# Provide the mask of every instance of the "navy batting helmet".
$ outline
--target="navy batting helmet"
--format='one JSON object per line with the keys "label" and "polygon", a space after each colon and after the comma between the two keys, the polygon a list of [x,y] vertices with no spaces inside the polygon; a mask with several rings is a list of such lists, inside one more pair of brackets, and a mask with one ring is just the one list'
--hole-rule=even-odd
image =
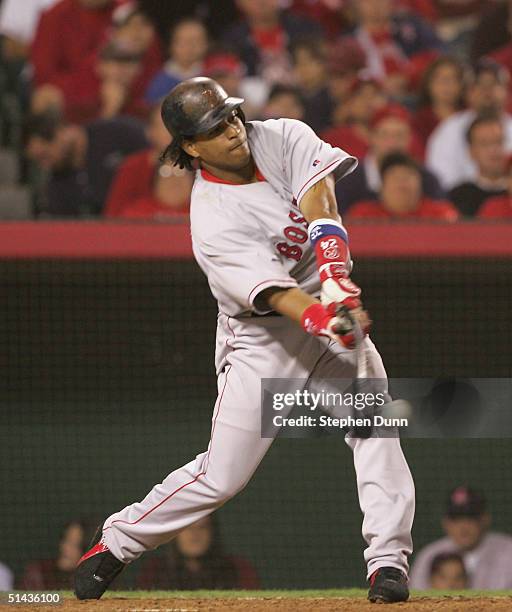
{"label": "navy batting helmet", "polygon": [[218,126],[227,119],[232,111],[236,110],[241,120],[245,123],[245,118],[243,112],[239,107],[245,100],[241,98],[228,96],[225,90],[214,80],[206,77],[195,77],[182,82],[173,88],[162,103],[161,114],[164,125],[172,136],[173,140],[161,157],[162,162],[170,160],[174,165],[191,170],[193,160],[182,148],[183,140],[208,132]]}
{"label": "navy batting helmet", "polygon": [[163,101],[161,113],[164,124],[174,138],[192,137],[212,130],[220,124],[230,115],[231,111],[240,107],[244,100],[236,97],[229,97],[224,89],[215,80],[205,77],[197,77],[186,80],[175,86]]}

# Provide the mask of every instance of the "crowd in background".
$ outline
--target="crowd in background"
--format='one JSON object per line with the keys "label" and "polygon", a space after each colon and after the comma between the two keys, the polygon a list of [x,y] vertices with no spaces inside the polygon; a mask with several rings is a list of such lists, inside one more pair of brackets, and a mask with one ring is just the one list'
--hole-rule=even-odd
{"label": "crowd in background", "polygon": [[[442,517],[433,517],[434,524],[440,521],[445,536],[428,544],[413,555],[410,577],[411,587],[418,590],[462,590],[467,589],[490,590],[506,590],[512,588],[512,576],[509,569],[512,559],[512,536],[492,530],[492,516],[483,493],[463,484],[451,489]],[[161,547],[158,554],[144,556],[139,564],[137,573],[129,576],[123,573],[116,583],[115,589],[169,590],[258,589],[262,586],[256,569],[248,558],[230,555],[225,551],[215,513],[186,528],[170,543]],[[32,591],[49,590],[68,590],[72,588],[73,573],[77,563],[86,550],[96,528],[95,521],[74,518],[63,526],[53,557],[28,561],[22,573],[18,577],[4,564],[0,563],[0,591],[15,588]]]}
{"label": "crowd in background", "polygon": [[341,215],[361,219],[419,218],[447,222],[470,218],[512,218],[512,0],[228,0],[161,3],[150,0],[0,0],[1,63],[0,76],[0,218],[97,217],[166,220],[188,213],[193,178],[187,171],[159,163],[159,156],[170,140],[158,114],[162,98],[181,80],[201,75],[217,79],[229,94],[244,97],[247,120],[287,117],[307,122],[322,139],[359,157],[358,169],[336,186]]}

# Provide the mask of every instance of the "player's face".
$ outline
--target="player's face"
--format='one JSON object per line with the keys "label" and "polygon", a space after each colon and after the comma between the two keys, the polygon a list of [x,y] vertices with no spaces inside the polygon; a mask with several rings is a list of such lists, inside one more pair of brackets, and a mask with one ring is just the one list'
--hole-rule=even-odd
{"label": "player's face", "polygon": [[183,146],[186,152],[213,168],[230,171],[242,170],[249,164],[251,157],[245,126],[234,110],[227,119],[217,127],[209,132],[195,137],[193,141],[185,142]]}
{"label": "player's face", "polygon": [[484,515],[483,517],[462,517],[452,518],[444,517],[443,522],[444,530],[457,547],[464,551],[473,549],[479,542],[488,525],[488,517]]}
{"label": "player's face", "polygon": [[441,564],[437,572],[431,577],[431,588],[442,590],[461,590],[467,588],[467,582],[464,568],[460,562],[454,559],[455,560],[448,560]]}

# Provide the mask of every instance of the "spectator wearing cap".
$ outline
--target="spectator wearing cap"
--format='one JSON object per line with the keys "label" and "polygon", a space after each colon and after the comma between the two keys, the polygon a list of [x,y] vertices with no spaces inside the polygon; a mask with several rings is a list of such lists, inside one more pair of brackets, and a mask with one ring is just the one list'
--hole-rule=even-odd
{"label": "spectator wearing cap", "polygon": [[327,63],[327,50],[324,39],[309,37],[298,40],[292,44],[291,48],[294,70],[294,80],[299,89],[304,100],[305,108],[305,116],[304,121],[317,133],[325,129],[330,125],[333,105],[327,85],[328,80]]}
{"label": "spectator wearing cap", "polygon": [[370,131],[370,125],[375,113],[387,104],[387,100],[379,83],[373,79],[356,78],[353,82],[349,92],[344,101],[336,105],[333,112],[334,127],[329,128],[321,133],[321,138],[332,145],[350,151],[355,157],[362,158],[367,154],[369,145]]}
{"label": "spectator wearing cap", "polygon": [[508,93],[509,73],[504,67],[489,59],[482,59],[474,68],[474,72],[467,90],[466,102],[468,109],[457,113],[441,122],[432,133],[428,140],[426,150],[426,163],[428,168],[437,175],[444,189],[448,191],[467,180],[475,179],[478,173],[476,165],[471,157],[466,135],[469,127],[478,114],[489,112],[493,112],[499,116],[502,122],[505,136],[505,148],[507,152],[512,152],[512,116],[505,112]]}
{"label": "spectator wearing cap", "polygon": [[[337,198],[342,215],[356,201],[377,199],[381,186],[381,177],[379,167],[385,156],[393,152],[408,153],[418,157],[418,147],[414,143],[410,114],[404,107],[397,105],[387,105],[375,113],[371,123],[371,128],[368,153],[353,172],[342,181],[337,182],[336,189]],[[435,176],[421,165],[420,172],[422,179],[422,192],[430,199],[444,199],[444,194]]]}
{"label": "spectator wearing cap", "polygon": [[169,135],[162,121],[160,103],[152,109],[146,131],[150,147],[128,156],[119,168],[113,181],[103,215],[110,218],[141,219],[163,221],[188,214],[193,177],[191,172],[168,165],[162,165],[159,161],[160,154],[169,144]]}
{"label": "spectator wearing cap", "polygon": [[490,198],[507,194],[507,184],[506,171],[507,155],[504,145],[504,132],[502,122],[496,114],[484,114],[476,117],[471,124],[466,135],[471,157],[477,169],[477,175],[474,179],[466,181],[450,191],[449,198],[457,207],[461,214],[467,217],[474,217],[479,211],[482,205]]}
{"label": "spectator wearing cap", "polygon": [[299,90],[295,87],[291,85],[280,85],[276,84],[271,90],[265,107],[263,111],[263,115],[264,119],[289,118],[304,121],[305,111],[305,107],[303,98]]}
{"label": "spectator wearing cap", "polygon": [[356,26],[351,35],[356,39],[366,56],[366,75],[379,80],[383,83],[386,91],[395,98],[400,98],[405,95],[407,83],[406,71],[411,59],[421,54],[437,50],[442,50],[443,46],[434,32],[426,22],[416,15],[406,12],[395,11],[395,0],[358,0],[353,2],[356,18]]}
{"label": "spectator wearing cap", "polygon": [[123,117],[95,121],[83,126],[66,122],[56,111],[46,111],[45,113],[30,116],[25,127],[26,156],[48,175],[47,182],[37,204],[39,215],[49,217],[75,217],[97,215],[102,211],[111,182],[119,165],[126,156],[147,147],[147,143],[142,125],[133,118]]}
{"label": "spectator wearing cap", "polygon": [[432,561],[430,569],[430,583],[429,588],[439,590],[464,590],[468,588],[468,579],[467,574],[462,557],[457,553],[441,553],[436,555]]}
{"label": "spectator wearing cap", "polygon": [[425,197],[421,188],[421,171],[417,162],[411,157],[402,153],[391,153],[383,159],[380,168],[382,183],[378,201],[366,201],[355,203],[348,212],[349,218],[380,219],[397,220],[414,218],[444,221],[456,221],[459,215],[452,204],[446,201],[435,201]]}
{"label": "spectator wearing cap", "polygon": [[415,557],[410,576],[410,587],[417,589],[428,589],[430,585],[429,575],[433,560],[438,554],[456,552],[462,556],[468,577],[469,588],[487,590],[508,589],[512,588],[512,573],[510,569],[512,562],[512,537],[502,533],[489,531],[491,519],[486,507],[486,500],[481,493],[467,486],[458,486],[450,492],[445,514],[442,520],[442,526],[446,536],[426,546]]}
{"label": "spectator wearing cap", "polygon": [[250,77],[257,77],[271,83],[291,83],[291,61],[289,50],[291,42],[303,37],[322,35],[321,29],[316,22],[280,9],[280,0],[235,0],[242,17],[238,22],[228,27],[221,40],[225,46],[236,51],[246,66]]}
{"label": "spectator wearing cap", "polygon": [[422,147],[425,148],[429,137],[440,122],[464,109],[465,103],[466,72],[464,66],[457,58],[450,56],[440,56],[432,61],[424,72],[420,84],[419,97],[417,107],[413,120],[413,129],[421,141]]}
{"label": "spectator wearing cap", "polygon": [[512,156],[509,156],[507,160],[505,171],[507,189],[505,194],[488,198],[482,205],[477,213],[477,217],[484,219],[512,219]]}
{"label": "spectator wearing cap", "polygon": [[148,104],[154,104],[166,96],[173,87],[183,80],[203,75],[204,62],[209,46],[209,37],[205,24],[199,18],[191,17],[185,17],[173,25],[169,34],[168,59],[164,66],[154,77],[147,87],[145,97]]}

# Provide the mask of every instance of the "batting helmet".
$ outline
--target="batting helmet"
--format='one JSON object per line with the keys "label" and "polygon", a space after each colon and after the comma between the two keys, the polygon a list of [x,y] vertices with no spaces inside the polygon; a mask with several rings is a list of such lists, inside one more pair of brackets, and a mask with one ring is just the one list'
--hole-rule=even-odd
{"label": "batting helmet", "polygon": [[245,100],[235,97],[229,97],[224,89],[215,80],[205,77],[195,77],[182,82],[173,88],[163,102],[161,111],[164,125],[174,138],[179,139],[195,136],[212,130],[224,121],[234,109],[238,109]]}

